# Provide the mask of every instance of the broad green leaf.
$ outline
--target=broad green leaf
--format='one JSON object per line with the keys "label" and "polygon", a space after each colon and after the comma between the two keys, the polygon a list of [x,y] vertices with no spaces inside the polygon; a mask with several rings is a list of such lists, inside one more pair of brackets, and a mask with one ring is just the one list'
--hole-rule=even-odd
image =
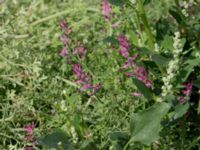
{"label": "broad green leaf", "polygon": [[156,66],[162,67],[160,68],[166,67],[167,63],[168,64],[169,61],[170,60],[165,57],[159,54],[155,54],[153,55],[152,56],[152,60],[158,65]]}
{"label": "broad green leaf", "polygon": [[146,86],[143,82],[135,78],[132,79],[132,80],[134,84],[135,84],[137,88],[144,96],[145,97],[149,100],[151,100],[153,98],[152,94],[152,90]]}
{"label": "broad green leaf", "polygon": [[182,105],[184,104],[179,104],[175,107],[174,114],[174,119],[176,119],[182,117],[187,111],[189,107],[189,105],[187,102],[186,104]]}
{"label": "broad green leaf", "polygon": [[198,88],[200,88],[200,79],[196,79],[198,80],[193,81],[193,85],[197,87]]}
{"label": "broad green leaf", "polygon": [[131,119],[130,130],[131,130],[132,140],[135,142],[140,142],[148,145],[155,141],[159,139],[159,132],[161,128],[161,125],[160,125],[162,118],[166,115],[170,108],[170,106],[168,103],[162,102],[163,103],[159,103],[155,104],[149,108],[141,112],[137,113],[134,114]]}
{"label": "broad green leaf", "polygon": [[70,150],[72,149],[71,145],[69,141],[69,137],[67,136],[67,132],[66,134],[63,130],[59,129],[56,129],[55,131],[50,134],[47,135],[38,139],[39,144],[41,144],[50,148],[55,148],[56,150],[60,150],[60,148],[63,148],[65,150]]}

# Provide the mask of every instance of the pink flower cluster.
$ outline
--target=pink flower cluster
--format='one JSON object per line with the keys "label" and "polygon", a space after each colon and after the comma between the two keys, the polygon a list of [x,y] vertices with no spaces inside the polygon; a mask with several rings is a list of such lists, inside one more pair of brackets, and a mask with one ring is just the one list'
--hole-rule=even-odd
{"label": "pink flower cluster", "polygon": [[[100,84],[94,85],[92,83],[92,78],[90,74],[83,71],[81,64],[78,63],[73,65],[73,73],[76,79],[77,79],[76,82],[81,85],[80,91],[82,92],[89,89],[93,91],[91,95],[95,94],[101,87],[101,85]],[[61,21],[60,26],[62,30],[63,30],[65,34],[60,37],[60,39],[62,42],[64,46],[64,47],[60,53],[61,56],[64,57],[68,56],[69,54],[67,49],[68,43],[69,45],[70,40],[69,36],[72,31],[72,30],[65,21]],[[84,59],[87,53],[87,49],[79,42],[78,41],[78,46],[74,49],[73,54],[77,54],[80,57]]]}
{"label": "pink flower cluster", "polygon": [[76,82],[80,84],[81,86],[80,90],[81,92],[89,89],[92,90],[93,90],[93,91],[91,95],[94,95],[101,87],[101,85],[100,84],[94,85],[90,82],[92,82],[92,78],[90,74],[83,71],[81,64],[74,64],[73,69],[73,73],[77,80]]}
{"label": "pink flower cluster", "polygon": [[78,43],[78,45],[74,50],[74,54],[76,54],[80,56],[78,57],[85,58],[86,54],[87,54],[87,50],[83,45],[83,44]]}
{"label": "pink flower cluster", "polygon": [[128,40],[125,35],[121,35],[117,37],[119,38],[118,39],[120,46],[120,53],[123,57],[127,58],[129,55],[130,44],[129,44]]}
{"label": "pink flower cluster", "polygon": [[109,4],[108,0],[102,0],[102,13],[106,19],[106,20],[110,20],[111,19],[112,7],[110,3]]}
{"label": "pink flower cluster", "polygon": [[[118,36],[118,41],[120,45],[120,55],[122,55],[125,59],[126,57],[126,61],[122,68],[127,69],[129,68],[133,70],[130,72],[126,72],[125,75],[129,77],[135,77],[139,80],[143,82],[147,87],[151,88],[152,86],[152,82],[150,81],[148,76],[149,76],[147,71],[145,67],[141,66],[138,66],[135,62],[139,55],[135,54],[137,55],[130,56],[130,45],[128,40],[126,36],[125,35],[122,35]],[[139,93],[133,93],[134,96],[141,96],[141,94]]]}
{"label": "pink flower cluster", "polygon": [[[63,31],[64,31],[64,35],[60,36],[60,42],[61,40],[63,44],[63,48],[60,53],[60,56],[65,57],[66,57],[69,55],[68,46],[69,42],[70,44],[70,36],[69,38],[71,31],[72,33],[72,30],[64,20],[60,22],[60,26]],[[75,49],[73,53],[73,54],[77,54],[78,55],[82,58],[84,58],[87,52],[87,50],[82,44],[78,43],[78,45]]]}
{"label": "pink flower cluster", "polygon": [[139,80],[143,82],[146,86],[150,88],[151,86],[152,88],[152,83],[148,78],[148,73],[145,67],[141,66],[135,66],[135,70],[132,72],[126,72],[125,75],[129,77],[133,77],[133,76],[137,78]]}
{"label": "pink flower cluster", "polygon": [[27,150],[34,150],[34,148],[33,148],[35,144],[35,139],[36,141],[34,134],[35,124],[33,121],[32,124],[25,125],[24,129],[26,133],[25,140],[27,142],[29,142],[33,145],[30,146],[28,146],[24,149]]}
{"label": "pink flower cluster", "polygon": [[181,93],[185,96],[181,96],[179,99],[179,102],[182,103],[183,103],[187,102],[188,98],[192,93],[193,87],[192,82],[188,82],[184,84],[185,89],[181,91],[183,92]]}
{"label": "pink flower cluster", "polygon": [[193,93],[192,92],[193,86],[191,82],[188,82],[184,84],[185,88],[182,92],[184,95],[189,96]]}
{"label": "pink flower cluster", "polygon": [[67,47],[68,44],[70,40],[69,36],[72,31],[72,30],[64,20],[60,22],[60,26],[63,31],[64,31],[64,35],[60,36],[60,42],[61,40],[63,44],[63,48],[60,53],[60,56],[65,57],[67,57],[69,54]]}

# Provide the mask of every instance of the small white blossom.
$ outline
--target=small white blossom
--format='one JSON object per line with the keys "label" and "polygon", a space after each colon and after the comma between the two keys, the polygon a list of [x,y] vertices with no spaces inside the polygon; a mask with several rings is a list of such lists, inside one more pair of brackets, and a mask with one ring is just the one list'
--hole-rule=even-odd
{"label": "small white blossom", "polygon": [[173,55],[173,59],[169,62],[167,70],[167,74],[166,76],[162,78],[164,85],[161,87],[162,91],[162,96],[164,97],[171,93],[173,93],[172,89],[173,87],[172,83],[171,83],[173,78],[175,77],[177,73],[178,73],[180,60],[179,57],[182,51],[183,46],[181,42],[180,35],[180,33],[179,32],[175,32],[175,36],[173,40],[174,40],[173,46],[174,48]]}

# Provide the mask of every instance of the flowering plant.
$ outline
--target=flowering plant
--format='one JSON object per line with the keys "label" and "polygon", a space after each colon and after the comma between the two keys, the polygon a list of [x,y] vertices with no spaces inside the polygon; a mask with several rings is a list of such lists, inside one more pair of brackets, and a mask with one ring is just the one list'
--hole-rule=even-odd
{"label": "flowering plant", "polygon": [[65,150],[77,149],[86,150],[101,150],[164,149],[199,149],[199,134],[200,130],[199,125],[200,104],[199,100],[200,76],[200,53],[199,14],[200,0],[194,0],[88,0],[48,1],[44,0],[32,1],[0,1],[2,26],[0,30],[0,43],[2,47],[0,54],[0,148],[12,150],[18,149],[33,150],[51,148]]}

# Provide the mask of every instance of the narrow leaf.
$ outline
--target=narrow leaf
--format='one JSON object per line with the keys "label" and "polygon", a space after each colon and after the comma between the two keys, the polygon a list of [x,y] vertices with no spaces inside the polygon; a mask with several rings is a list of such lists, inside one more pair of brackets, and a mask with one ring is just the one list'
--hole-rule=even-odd
{"label": "narrow leaf", "polygon": [[143,82],[135,78],[132,79],[134,84],[135,84],[137,88],[144,96],[145,97],[149,100],[151,100],[153,98],[152,93],[153,93],[151,89],[146,86]]}

